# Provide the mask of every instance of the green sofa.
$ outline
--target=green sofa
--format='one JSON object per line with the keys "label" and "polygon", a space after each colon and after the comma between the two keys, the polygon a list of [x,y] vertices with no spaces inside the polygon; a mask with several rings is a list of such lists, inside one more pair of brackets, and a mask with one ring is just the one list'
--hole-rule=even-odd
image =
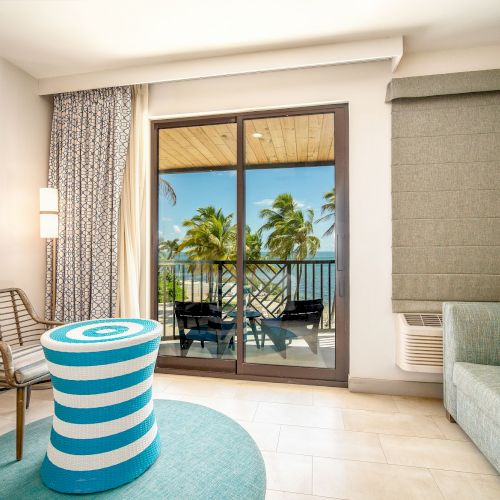
{"label": "green sofa", "polygon": [[443,308],[444,388],[444,405],[449,414],[469,436],[498,471],[500,471],[500,303],[486,303],[444,303]]}

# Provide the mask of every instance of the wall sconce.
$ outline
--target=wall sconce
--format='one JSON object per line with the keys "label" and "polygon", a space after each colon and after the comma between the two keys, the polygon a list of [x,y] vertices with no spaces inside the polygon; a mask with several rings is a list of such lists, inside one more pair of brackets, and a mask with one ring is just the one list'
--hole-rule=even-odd
{"label": "wall sconce", "polygon": [[40,188],[40,237],[50,239],[58,237],[58,193],[57,189],[51,188]]}
{"label": "wall sconce", "polygon": [[58,214],[58,191],[54,188],[40,188],[40,205],[39,209],[40,217],[40,238],[52,239],[52,272],[51,295],[51,320],[55,319],[56,278],[57,248],[57,242],[59,225]]}

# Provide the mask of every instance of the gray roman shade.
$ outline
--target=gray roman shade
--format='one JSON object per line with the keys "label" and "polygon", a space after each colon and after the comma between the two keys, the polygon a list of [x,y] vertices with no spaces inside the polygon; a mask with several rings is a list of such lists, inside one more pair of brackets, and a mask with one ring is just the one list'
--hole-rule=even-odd
{"label": "gray roman shade", "polygon": [[476,72],[398,79],[389,83],[387,99],[392,105],[392,155],[393,285],[393,312],[440,312],[443,301],[500,301],[500,70]]}

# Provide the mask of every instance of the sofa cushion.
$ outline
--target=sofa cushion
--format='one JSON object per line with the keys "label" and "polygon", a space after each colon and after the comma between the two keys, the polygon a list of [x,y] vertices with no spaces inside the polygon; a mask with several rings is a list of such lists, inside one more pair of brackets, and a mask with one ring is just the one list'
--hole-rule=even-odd
{"label": "sofa cushion", "polygon": [[500,415],[500,366],[485,365],[461,362],[456,362],[454,366],[453,377],[453,382],[457,388],[473,401],[474,401],[481,411],[491,416]]}

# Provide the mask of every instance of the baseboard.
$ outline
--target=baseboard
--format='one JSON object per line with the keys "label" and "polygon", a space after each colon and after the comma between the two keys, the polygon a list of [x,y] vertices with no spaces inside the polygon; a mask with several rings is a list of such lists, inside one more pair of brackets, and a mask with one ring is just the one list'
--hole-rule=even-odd
{"label": "baseboard", "polygon": [[349,377],[348,387],[351,392],[355,392],[379,394],[406,396],[412,396],[434,398],[439,399],[443,399],[443,384],[434,382],[424,382],[397,380],[375,379],[369,378]]}

